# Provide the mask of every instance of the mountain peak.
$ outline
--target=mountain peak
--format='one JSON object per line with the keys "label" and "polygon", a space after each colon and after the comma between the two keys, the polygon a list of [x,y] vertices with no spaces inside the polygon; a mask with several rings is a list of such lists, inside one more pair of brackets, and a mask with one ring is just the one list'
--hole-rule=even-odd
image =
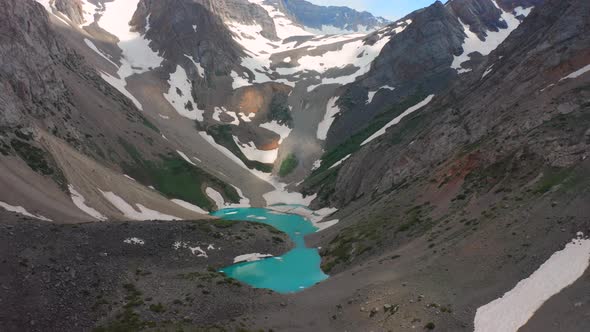
{"label": "mountain peak", "polygon": [[366,11],[358,11],[345,6],[320,6],[304,0],[268,0],[265,2],[273,4],[282,10],[293,19],[300,24],[306,27],[306,30],[319,34],[334,34],[372,31],[390,23],[390,21],[382,17],[376,17],[372,14]]}

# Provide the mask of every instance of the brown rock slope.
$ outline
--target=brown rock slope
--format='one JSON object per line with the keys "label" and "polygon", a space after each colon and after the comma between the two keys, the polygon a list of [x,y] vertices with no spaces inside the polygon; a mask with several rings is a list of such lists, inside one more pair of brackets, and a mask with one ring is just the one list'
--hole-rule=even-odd
{"label": "brown rock slope", "polygon": [[[96,194],[99,190],[112,192],[126,199],[150,196],[150,203],[166,210],[169,215],[187,218],[200,218],[204,216],[171,203],[169,199],[179,199],[209,210],[215,206],[203,192],[205,186],[215,187],[230,201],[240,201],[236,190],[215,177],[184,160],[169,141],[165,140],[158,129],[125,97],[100,78],[94,70],[88,66],[80,55],[68,47],[64,39],[56,34],[43,7],[34,1],[4,1],[0,6],[0,56],[11,60],[0,63],[1,90],[0,117],[0,167],[5,170],[2,180],[6,189],[0,192],[0,200],[14,206],[20,206],[59,222],[89,221],[93,219],[71,204],[68,184],[72,186],[105,216],[118,219],[122,213]],[[34,179],[41,177],[52,180],[54,184],[38,186],[39,180],[21,180],[25,178]],[[133,176],[139,183],[122,187],[123,183],[132,183],[123,174]],[[9,170],[20,164],[29,166],[18,170],[19,176]],[[157,209],[141,202],[127,201],[132,204],[141,204],[151,209]]]}

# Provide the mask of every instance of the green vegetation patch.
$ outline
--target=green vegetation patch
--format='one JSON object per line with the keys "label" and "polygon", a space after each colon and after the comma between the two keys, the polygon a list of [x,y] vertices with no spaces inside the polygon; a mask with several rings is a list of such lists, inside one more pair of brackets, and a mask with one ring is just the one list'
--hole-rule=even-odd
{"label": "green vegetation patch", "polygon": [[34,146],[27,142],[17,139],[12,139],[10,143],[12,147],[20,158],[34,171],[45,176],[50,176],[58,185],[62,190],[67,191],[67,182],[65,176],[60,169],[51,165],[50,160],[52,160],[50,154],[44,150]]}
{"label": "green vegetation patch", "polygon": [[[338,175],[338,168],[334,168],[328,169],[318,173],[314,173],[309,177],[305,180],[305,184],[306,188],[319,188],[318,193],[318,198],[323,201],[327,201],[335,192],[336,182]],[[312,192],[304,191],[303,194],[308,195],[312,195]]]}
{"label": "green vegetation patch", "polygon": [[566,168],[562,169],[556,168],[546,169],[543,176],[535,186],[534,193],[541,194],[548,192],[553,188],[559,185],[563,185],[574,184],[570,181],[572,173],[572,169]]}
{"label": "green vegetation patch", "polygon": [[288,95],[282,94],[278,94],[273,96],[270,106],[270,111],[268,114],[268,120],[273,122],[273,120],[282,125],[286,125],[290,128],[293,128],[293,120],[290,109],[288,103]]}
{"label": "green vegetation patch", "polygon": [[183,159],[174,155],[161,156],[160,162],[144,160],[139,152],[136,148],[120,138],[120,142],[134,161],[134,163],[127,163],[122,166],[125,173],[146,186],[152,186],[165,195],[170,198],[176,198],[196,205],[210,211],[216,208],[204,192],[204,188],[211,187],[219,191],[224,197],[228,201],[235,203],[240,202],[240,197],[236,189],[199,168],[192,165]]}
{"label": "green vegetation patch", "polygon": [[297,167],[299,163],[299,162],[296,156],[292,153],[285,158],[281,164],[279,172],[279,176],[284,177],[288,175],[294,171]]}
{"label": "green vegetation patch", "polygon": [[273,164],[268,164],[262,163],[258,161],[252,161],[247,158],[242,152],[236,143],[233,138],[232,130],[230,125],[217,125],[206,128],[206,132],[213,137],[216,143],[225,147],[229,150],[241,160],[247,167],[252,168],[268,173],[272,172]]}
{"label": "green vegetation patch", "polygon": [[148,128],[154,131],[159,134],[160,134],[160,131],[158,127],[157,127],[145,117],[142,116],[142,124]]}
{"label": "green vegetation patch", "polygon": [[11,145],[16,152],[27,164],[34,171],[43,175],[50,176],[55,173],[54,169],[52,168],[46,158],[47,153],[43,150],[32,145],[28,143],[17,139],[11,140]]}
{"label": "green vegetation patch", "polygon": [[[426,229],[432,227],[433,223],[431,218],[425,216],[433,209],[428,202],[408,209],[400,216],[394,216],[389,210],[384,214],[367,216],[356,224],[343,229],[320,253],[323,258],[322,264],[322,268],[327,274],[338,265],[349,263],[359,256],[383,245],[384,241],[391,241],[392,237],[399,234],[406,236],[419,235],[424,233]],[[399,258],[394,256],[392,259]]]}
{"label": "green vegetation patch", "polygon": [[[321,166],[310,174],[305,180],[303,185],[305,193],[309,194],[313,191],[318,192],[318,197],[322,200],[328,200],[335,192],[335,186],[338,175],[339,167],[330,168],[335,164],[347,156],[354,153],[360,149],[363,142],[393,119],[402,113],[407,109],[415,105],[421,101],[427,96],[423,93],[419,92],[387,110],[376,117],[365,127],[341,144],[326,152],[321,159]],[[399,130],[393,137],[391,142],[395,144],[401,142],[401,138],[411,132],[416,130],[420,123],[424,122],[423,116],[419,115],[404,121],[398,126]]]}

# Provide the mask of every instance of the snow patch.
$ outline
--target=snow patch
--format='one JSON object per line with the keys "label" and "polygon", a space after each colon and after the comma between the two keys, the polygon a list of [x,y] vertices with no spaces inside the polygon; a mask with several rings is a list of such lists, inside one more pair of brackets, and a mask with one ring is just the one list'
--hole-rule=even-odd
{"label": "snow patch", "polygon": [[488,74],[492,72],[494,64],[491,65],[487,68],[486,69],[483,74],[481,78],[481,79],[485,78]]}
{"label": "snow patch", "polygon": [[527,322],[546,301],[577,280],[583,275],[590,263],[590,239],[584,238],[582,233],[578,233],[578,237],[566,245],[564,249],[555,253],[532,274],[527,278],[521,281],[512,289],[499,298],[477,309],[474,324],[476,332],[516,331]]}
{"label": "snow patch", "polygon": [[314,171],[320,168],[322,163],[322,160],[320,159],[318,160],[316,160],[313,164],[312,171]]}
{"label": "snow patch", "polygon": [[87,205],[84,197],[78,192],[75,189],[72,185],[68,185],[68,187],[73,203],[81,210],[92,217],[100,221],[106,221],[108,218],[103,215],[99,212],[93,208]]}
{"label": "snow patch", "polygon": [[113,62],[110,58],[108,58],[106,54],[99,50],[93,42],[86,38],[84,38],[84,41],[87,46],[92,50],[110,63],[114,66],[118,68],[118,65]]}
{"label": "snow patch", "polygon": [[214,201],[218,209],[222,209],[225,205],[225,201],[221,193],[214,189],[209,187],[207,187],[205,192],[210,199]]}
{"label": "snow patch", "polygon": [[112,192],[104,192],[100,190],[103,196],[126,217],[133,220],[163,220],[167,221],[176,220],[181,220],[181,218],[176,217],[169,215],[164,214],[154,210],[152,210],[140,204],[135,204],[139,211],[136,210],[133,206],[129,204],[123,199]]}
{"label": "snow patch", "polygon": [[240,88],[243,87],[251,85],[248,79],[245,78],[239,75],[237,72],[233,71],[231,73],[232,80],[233,78],[232,88],[235,90]]}
{"label": "snow patch", "polygon": [[386,133],[387,129],[392,126],[398,124],[403,118],[420,109],[427,105],[434,97],[434,95],[429,95],[428,97],[419,103],[409,108],[397,117],[395,118],[387,124],[364,141],[360,146],[363,146]]}
{"label": "snow patch", "polygon": [[292,130],[292,129],[285,125],[283,125],[279,124],[276,120],[273,120],[273,121],[266,123],[261,124],[260,127],[271,131],[279,135],[280,137],[279,144],[283,144],[282,143],[290,134]]}
{"label": "snow patch", "polygon": [[560,81],[562,81],[568,79],[572,79],[577,78],[586,73],[590,71],[590,64],[589,64],[585,66],[574,72],[573,72],[566,76],[560,79]]}
{"label": "snow patch", "polygon": [[461,65],[470,59],[469,53],[478,52],[485,56],[486,56],[499,46],[510,34],[514,30],[519,26],[521,22],[516,16],[520,15],[527,16],[532,8],[515,10],[517,15],[502,10],[495,1],[491,2],[502,12],[501,16],[502,20],[506,22],[508,27],[505,29],[498,29],[498,31],[486,31],[486,35],[487,35],[483,41],[474,33],[470,29],[470,27],[459,20],[462,26],[466,36],[462,46],[463,50],[463,54],[454,57],[451,67],[452,68],[457,70],[459,74],[471,71],[471,69],[464,69]]}
{"label": "snow patch", "polygon": [[331,166],[328,168],[330,169],[340,166],[342,163],[351,157],[351,154],[350,154],[346,156],[340,160],[335,163]]}
{"label": "snow patch", "polygon": [[141,239],[136,237],[131,237],[133,238],[128,238],[123,241],[124,243],[132,245],[137,245],[141,246],[145,245],[145,241]]}
{"label": "snow patch", "polygon": [[205,70],[200,63],[200,62],[195,61],[193,57],[186,55],[185,55],[195,66],[197,68],[197,72],[198,74],[201,78],[205,78],[206,74]]}
{"label": "snow patch", "polygon": [[[134,74],[140,74],[155,68],[159,67],[164,59],[151,49],[149,45],[149,41],[137,32],[132,32],[129,24],[138,6],[139,0],[118,0],[113,2],[103,3],[104,11],[98,22],[99,26],[119,39],[117,44],[122,51],[121,65],[117,72],[118,79],[106,73],[101,73],[102,78],[133,101],[138,108],[142,109],[141,105],[126,88],[126,79]],[[146,20],[146,28],[149,28],[149,16]]]}
{"label": "snow patch", "polygon": [[187,249],[191,251],[192,255],[197,255],[197,257],[208,258],[208,256],[205,250],[203,250],[200,246],[192,247],[187,243],[185,242],[180,241],[176,241],[172,246],[174,250],[185,249]]}
{"label": "snow patch", "polygon": [[236,136],[233,136],[233,140],[237,145],[242,153],[246,156],[247,159],[254,161],[258,161],[262,163],[269,164],[273,164],[277,158],[279,149],[267,150],[259,150],[253,142],[246,143],[242,143]]}
{"label": "snow patch", "polygon": [[275,205],[268,207],[270,210],[281,213],[296,214],[301,216],[305,218],[311,222],[314,226],[314,227],[318,228],[317,232],[324,230],[338,223],[340,221],[336,219],[324,222],[322,221],[339,210],[336,208],[324,208],[315,211],[308,208],[304,206],[289,204],[291,205]]}
{"label": "snow patch", "polygon": [[176,151],[185,161],[194,166],[198,166],[195,163],[190,160],[186,154],[181,151],[177,150]]}
{"label": "snow patch", "polygon": [[317,131],[317,138],[320,140],[326,140],[328,132],[336,116],[340,111],[339,106],[338,108],[337,102],[339,98],[337,97],[332,97],[328,102],[326,112],[323,120],[319,123]]}
{"label": "snow patch", "polygon": [[199,207],[195,205],[184,201],[179,199],[172,199],[171,201],[176,204],[188,210],[198,213],[207,215],[209,213],[208,212]]}
{"label": "snow patch", "polygon": [[180,115],[192,120],[204,121],[204,111],[199,109],[197,104],[192,96],[192,84],[187,75],[185,70],[178,64],[174,73],[170,74],[170,78],[168,82],[170,86],[168,92],[164,94],[165,99],[171,104]]}
{"label": "snow patch", "polygon": [[378,92],[383,89],[391,90],[391,91],[395,90],[395,87],[388,86],[384,86],[374,91],[369,91],[368,94],[368,99],[366,103],[366,104],[370,104],[373,100],[375,96],[377,93]]}
{"label": "snow patch", "polygon": [[29,212],[24,208],[21,206],[13,206],[4,202],[0,201],[0,207],[8,211],[17,213],[28,217],[45,221],[52,222],[52,220],[41,215],[36,215]]}

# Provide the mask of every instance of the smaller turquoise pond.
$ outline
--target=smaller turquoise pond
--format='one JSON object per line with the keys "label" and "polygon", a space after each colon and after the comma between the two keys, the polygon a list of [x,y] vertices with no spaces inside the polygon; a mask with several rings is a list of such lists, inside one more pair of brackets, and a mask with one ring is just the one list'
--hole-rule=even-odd
{"label": "smaller turquoise pond", "polygon": [[281,293],[287,293],[296,292],[312,286],[329,277],[320,269],[321,259],[317,249],[305,248],[304,236],[316,232],[317,228],[308,220],[298,215],[284,214],[261,208],[229,208],[212,213],[212,215],[228,220],[241,220],[257,222],[271,225],[288,235],[295,244],[295,248],[284,255],[279,257],[273,257],[253,262],[243,262],[222,269],[222,272],[231,277],[257,288],[265,288]]}

